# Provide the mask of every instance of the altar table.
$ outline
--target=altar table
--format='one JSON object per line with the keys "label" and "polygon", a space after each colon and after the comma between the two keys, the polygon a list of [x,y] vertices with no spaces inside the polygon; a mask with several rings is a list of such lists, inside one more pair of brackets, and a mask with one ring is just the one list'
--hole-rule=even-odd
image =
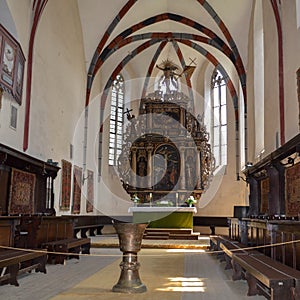
{"label": "altar table", "polygon": [[133,223],[149,223],[148,228],[188,228],[193,229],[193,216],[198,210],[194,207],[130,207],[129,212],[133,214]]}

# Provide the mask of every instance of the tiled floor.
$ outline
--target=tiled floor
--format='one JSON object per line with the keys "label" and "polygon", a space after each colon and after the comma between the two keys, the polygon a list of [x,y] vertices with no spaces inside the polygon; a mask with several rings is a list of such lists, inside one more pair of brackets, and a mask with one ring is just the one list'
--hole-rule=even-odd
{"label": "tiled floor", "polygon": [[[249,299],[246,295],[247,291],[247,285],[245,281],[232,282],[231,277],[231,270],[224,270],[224,263],[220,263],[215,256],[206,253],[199,249],[142,249],[139,253],[139,260],[141,264],[139,273],[142,281],[147,286],[147,292],[139,294],[131,294],[115,293],[110,290],[117,283],[120,273],[119,264],[122,256],[118,248],[92,248],[91,256],[82,256],[79,260],[73,259],[67,261],[66,265],[47,265],[47,274],[35,273],[19,277],[20,287],[6,285],[0,287],[0,299],[44,300],[49,299],[57,300],[94,299],[113,300],[117,299],[144,300],[185,300],[202,299],[206,300],[219,299],[228,299],[232,300]],[[104,237],[93,238],[93,242],[104,241]],[[250,300],[265,299],[261,296],[253,296]],[[113,239],[117,237],[108,237]]]}

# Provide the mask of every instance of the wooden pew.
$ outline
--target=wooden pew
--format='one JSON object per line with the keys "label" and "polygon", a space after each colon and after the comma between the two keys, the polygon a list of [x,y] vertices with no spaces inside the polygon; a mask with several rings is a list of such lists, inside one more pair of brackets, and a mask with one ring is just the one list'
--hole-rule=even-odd
{"label": "wooden pew", "polygon": [[193,216],[193,225],[195,226],[199,226],[210,227],[211,233],[209,234],[214,235],[215,235],[215,228],[218,227],[224,227],[228,228],[228,217],[224,217],[208,216]]}
{"label": "wooden pew", "polygon": [[299,300],[300,298],[299,282],[300,276],[300,272],[276,261],[262,254],[251,254],[247,255],[238,253],[232,255],[232,262],[234,266],[233,270],[236,272],[233,277],[236,280],[246,278],[248,285],[248,296],[262,294],[266,297],[272,300],[292,299]]}
{"label": "wooden pew", "polygon": [[[86,254],[90,253],[90,238],[78,238],[74,237],[74,223],[72,218],[49,216],[31,216],[25,217],[24,215],[21,219],[19,227],[20,232],[23,232],[23,240],[22,244],[26,245],[29,248],[40,248],[48,250],[48,263],[64,263],[67,257],[75,257],[79,258],[79,256],[67,255],[69,253],[74,253],[79,254],[80,252]],[[65,254],[56,254],[51,252],[64,252]]]}
{"label": "wooden pew", "polygon": [[[79,253],[88,254],[90,253],[90,238],[68,238],[70,239],[56,240],[58,241],[48,242],[41,245],[50,252],[56,252],[60,254],[50,254],[49,255],[48,263],[52,263],[53,261],[57,264],[63,264],[69,256],[71,258],[75,258],[79,259]],[[71,253],[78,254],[76,255],[66,255]],[[62,253],[66,253],[66,254],[61,254]]]}
{"label": "wooden pew", "polygon": [[[245,249],[248,247],[236,241],[232,241],[223,239],[220,243],[220,249],[224,251],[225,261],[226,261],[225,270],[230,269],[232,269],[232,260],[233,254],[238,254],[236,253],[243,254],[249,254],[249,252]],[[235,272],[234,272],[233,276],[233,280],[234,280]]]}
{"label": "wooden pew", "polygon": [[70,216],[68,217],[73,218],[74,222],[74,236],[75,238],[80,231],[80,237],[83,238],[87,238],[87,233],[89,233],[89,236],[101,235],[102,234],[101,230],[102,230],[105,224],[100,224],[103,223],[108,223],[106,222],[101,222],[98,216],[96,215],[88,216],[90,215],[83,215],[79,216]]}
{"label": "wooden pew", "polygon": [[13,249],[14,244],[14,240],[15,228],[17,224],[17,219],[8,217],[1,217],[0,220],[0,275],[0,284],[9,284],[19,286],[19,284],[17,280],[17,276],[23,273],[29,272],[34,269],[37,272],[41,272],[46,273],[46,269],[45,265],[47,260],[47,254],[40,252],[35,252]]}
{"label": "wooden pew", "polygon": [[101,235],[102,233],[101,231],[105,225],[113,225],[113,221],[120,220],[123,222],[132,222],[132,216],[116,216],[96,215],[64,215],[63,217],[67,219],[71,219],[74,224],[74,236],[75,238],[80,231],[80,237],[83,238],[87,238],[88,231],[90,236]]}
{"label": "wooden pew", "polygon": [[246,279],[248,284],[248,296],[260,294],[265,296],[266,298],[274,300],[289,299],[293,299],[300,300],[300,271],[296,270],[269,257],[258,251],[236,241],[231,240],[218,236],[211,236],[212,244],[219,250],[223,250],[225,256],[226,264],[225,269],[232,269],[233,271],[232,280],[237,280]]}
{"label": "wooden pew", "polygon": [[245,245],[237,241],[231,240],[227,238],[220,236],[212,236],[210,237],[212,248],[215,251],[219,251],[218,253],[218,257],[221,258],[221,261],[226,261],[225,270],[230,269],[232,269],[232,260],[233,254],[238,253],[242,254],[259,253],[257,251],[250,249]]}

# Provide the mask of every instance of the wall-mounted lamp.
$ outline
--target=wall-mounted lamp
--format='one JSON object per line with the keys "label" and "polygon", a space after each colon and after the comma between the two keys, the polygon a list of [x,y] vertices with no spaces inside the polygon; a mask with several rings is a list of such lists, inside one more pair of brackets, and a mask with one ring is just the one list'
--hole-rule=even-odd
{"label": "wall-mounted lamp", "polygon": [[[246,163],[243,168],[242,170],[246,170],[252,167],[253,165],[253,163],[251,162],[246,162]],[[244,180],[242,181],[249,183],[246,181],[248,180],[243,177],[238,174],[240,173],[237,173],[237,181],[242,180]]]}
{"label": "wall-mounted lamp", "polygon": [[240,181],[241,180],[247,183],[248,183],[247,179],[245,179],[245,178],[241,176],[237,173],[237,181]]}
{"label": "wall-mounted lamp", "polygon": [[[295,161],[297,158],[299,154],[300,153],[296,152],[294,157],[291,157],[291,156],[286,159],[283,160],[279,163],[283,166],[294,166],[295,162]],[[282,162],[285,161],[287,162]]]}
{"label": "wall-mounted lamp", "polygon": [[253,166],[253,163],[252,162],[248,162],[245,164],[245,168],[249,168]]}
{"label": "wall-mounted lamp", "polygon": [[89,179],[91,177],[90,173],[86,178],[83,173],[82,178],[82,184],[84,185],[85,180]]}
{"label": "wall-mounted lamp", "polygon": [[281,165],[285,166],[289,165],[293,166],[294,164],[295,159],[291,157],[288,157],[287,162],[286,163],[282,163],[281,161]]}
{"label": "wall-mounted lamp", "polygon": [[47,163],[51,165],[56,166],[58,165],[58,162],[56,162],[51,159],[47,159]]}
{"label": "wall-mounted lamp", "polygon": [[45,167],[45,164],[43,164],[42,176],[46,176],[48,174]]}

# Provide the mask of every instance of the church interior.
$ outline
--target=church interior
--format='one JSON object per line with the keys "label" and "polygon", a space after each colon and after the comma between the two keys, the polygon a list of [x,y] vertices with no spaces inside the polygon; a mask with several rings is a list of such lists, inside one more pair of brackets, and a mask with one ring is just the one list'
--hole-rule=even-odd
{"label": "church interior", "polygon": [[208,0],[0,0],[0,291],[17,299],[89,299],[90,294],[99,299],[150,299],[218,299],[224,296],[234,299],[300,299],[300,0],[228,0],[224,1]]}

